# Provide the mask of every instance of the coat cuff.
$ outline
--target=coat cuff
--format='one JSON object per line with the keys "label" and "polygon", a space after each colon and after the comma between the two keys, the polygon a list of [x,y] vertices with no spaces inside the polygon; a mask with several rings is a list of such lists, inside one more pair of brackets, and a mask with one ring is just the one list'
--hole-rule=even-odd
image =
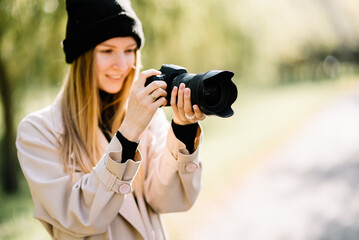
{"label": "coat cuff", "polygon": [[192,172],[200,166],[199,153],[199,146],[202,140],[202,128],[199,123],[197,130],[196,136],[194,142],[194,151],[191,155],[186,148],[185,144],[177,139],[172,129],[170,127],[167,139],[167,146],[171,154],[174,158],[172,162],[173,167],[177,167],[181,173],[185,173]]}
{"label": "coat cuff", "polygon": [[141,153],[137,150],[133,161],[131,158],[124,163],[121,163],[122,147],[120,143],[116,137],[111,140],[111,141],[107,149],[106,153],[94,169],[101,182],[103,183],[107,191],[113,191],[117,193],[125,194],[129,193],[133,191],[132,183],[137,173],[139,168],[142,161]]}

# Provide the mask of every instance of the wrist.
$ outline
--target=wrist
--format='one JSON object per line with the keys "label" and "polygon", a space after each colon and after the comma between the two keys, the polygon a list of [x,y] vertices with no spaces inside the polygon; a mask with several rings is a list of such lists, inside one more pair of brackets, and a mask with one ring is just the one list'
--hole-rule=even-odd
{"label": "wrist", "polygon": [[130,141],[134,142],[138,142],[140,137],[140,132],[136,130],[137,129],[133,126],[132,126],[126,122],[124,121],[121,125],[119,129],[118,130],[124,137]]}

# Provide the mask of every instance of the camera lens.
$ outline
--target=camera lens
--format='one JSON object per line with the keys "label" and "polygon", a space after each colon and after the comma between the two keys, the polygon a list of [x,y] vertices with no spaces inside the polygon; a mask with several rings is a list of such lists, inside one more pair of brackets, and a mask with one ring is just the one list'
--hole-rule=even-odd
{"label": "camera lens", "polygon": [[204,85],[204,100],[208,106],[216,106],[220,101],[222,94],[221,88],[219,84],[215,82],[208,82],[208,83]]}

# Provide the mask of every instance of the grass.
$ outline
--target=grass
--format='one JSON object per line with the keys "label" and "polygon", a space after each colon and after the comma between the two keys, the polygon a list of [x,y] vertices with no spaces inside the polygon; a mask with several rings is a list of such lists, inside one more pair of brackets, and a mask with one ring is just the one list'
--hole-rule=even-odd
{"label": "grass", "polygon": [[[283,143],[292,135],[296,133],[311,116],[322,109],[327,104],[358,86],[358,82],[353,79],[343,79],[345,80],[326,81],[315,83],[305,83],[285,86],[261,88],[239,86],[239,98],[234,106],[235,114],[232,118],[224,119],[209,116],[203,123],[204,133],[204,139],[201,149],[201,156],[203,163],[203,182],[201,194],[193,208],[185,213],[168,214],[163,216],[170,238],[174,240],[189,239],[189,233],[200,227],[203,219],[209,216],[211,210],[221,203],[223,199],[230,197],[230,192],[233,185],[245,180],[246,176],[264,161],[269,154]],[[22,179],[19,193],[11,196],[0,194],[0,239],[49,239],[46,232],[39,222],[32,218],[33,208],[31,197],[26,182]],[[28,106],[34,106],[30,102],[26,102]],[[42,100],[41,104],[45,104]]]}
{"label": "grass", "polygon": [[5,195],[4,193],[0,193],[0,204],[1,208],[0,215],[0,239],[13,240],[21,240],[26,239],[31,240],[35,240],[50,239],[47,233],[40,223],[33,218],[33,204],[29,190],[25,179],[21,176],[20,185],[20,189],[18,193],[13,195]]}

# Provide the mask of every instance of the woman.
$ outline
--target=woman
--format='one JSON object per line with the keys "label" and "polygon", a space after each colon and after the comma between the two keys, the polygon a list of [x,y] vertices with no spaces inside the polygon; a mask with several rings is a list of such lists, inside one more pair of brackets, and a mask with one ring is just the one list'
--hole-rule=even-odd
{"label": "woman", "polygon": [[66,8],[68,15],[66,38],[63,43],[67,63],[71,63],[69,73],[56,101],[50,106],[27,116],[19,125],[17,141],[18,156],[22,170],[28,182],[35,205],[35,216],[45,227],[53,239],[167,239],[159,214],[169,212],[188,210],[193,204],[199,192],[200,187],[201,169],[198,153],[202,131],[197,122],[206,118],[196,105],[191,106],[190,91],[183,85],[173,89],[171,101],[173,112],[173,118],[171,126],[160,108],[166,104],[166,84],[162,81],[156,81],[144,87],[146,78],[161,73],[155,70],[149,70],[139,73],[140,63],[140,53],[144,40],[141,24],[127,0],[68,0]]}

